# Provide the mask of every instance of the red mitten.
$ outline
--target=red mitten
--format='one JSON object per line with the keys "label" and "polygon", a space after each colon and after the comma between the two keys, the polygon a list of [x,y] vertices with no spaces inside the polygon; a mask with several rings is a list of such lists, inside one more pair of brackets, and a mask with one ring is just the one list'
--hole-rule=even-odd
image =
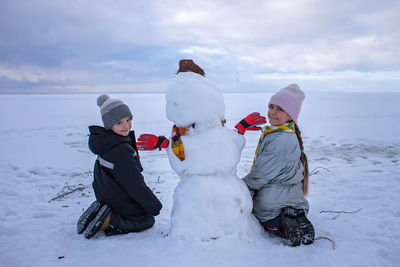
{"label": "red mitten", "polygon": [[266,123],[266,119],[265,117],[260,115],[261,114],[257,112],[253,112],[240,121],[239,123],[235,125],[236,130],[237,129],[240,134],[244,134],[246,130],[249,130],[256,131],[261,129],[261,127],[257,127],[257,125],[265,124]]}
{"label": "red mitten", "polygon": [[140,150],[153,150],[159,148],[161,151],[161,148],[167,148],[169,143],[168,139],[164,136],[158,136],[151,134],[142,134],[138,139],[137,146],[139,151]]}

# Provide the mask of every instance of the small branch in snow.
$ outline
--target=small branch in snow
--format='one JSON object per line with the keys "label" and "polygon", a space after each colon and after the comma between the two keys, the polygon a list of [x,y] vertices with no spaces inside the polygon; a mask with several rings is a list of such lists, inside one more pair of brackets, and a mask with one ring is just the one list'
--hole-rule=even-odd
{"label": "small branch in snow", "polygon": [[324,239],[329,240],[332,244],[333,250],[335,250],[335,242],[329,238],[328,237],[320,236],[318,237],[317,237],[313,240],[317,241],[316,240]]}
{"label": "small branch in snow", "polygon": [[323,169],[331,173],[332,172],[328,169],[324,167],[317,167],[313,169],[309,174],[309,176],[316,174],[319,172],[318,169]]}
{"label": "small branch in snow", "polygon": [[331,219],[337,219],[335,218],[339,217],[340,214],[345,213],[349,214],[353,213],[357,213],[363,209],[361,208],[357,209],[359,210],[353,211],[335,211],[325,210],[321,210],[320,213],[335,213],[339,214],[335,216]]}
{"label": "small branch in snow", "polygon": [[[68,195],[78,191],[82,191],[90,186],[90,183],[89,185],[81,186],[83,187],[78,187],[66,192],[60,193],[62,194],[59,194],[55,197],[50,200],[49,199],[49,203],[55,200],[63,198]],[[61,192],[64,191],[65,188],[69,188],[69,186],[65,187],[61,190]]]}
{"label": "small branch in snow", "polygon": [[160,180],[160,175],[159,177],[158,175],[157,180],[155,183],[159,184],[165,182],[164,180]]}
{"label": "small branch in snow", "polygon": [[[91,186],[90,185],[83,185],[82,183],[69,185],[69,181],[67,181],[64,186],[59,192],[56,197],[52,198],[49,202],[49,203],[55,200],[61,199],[75,192],[82,191]],[[80,173],[72,173],[69,179],[74,179],[78,177],[85,178],[94,176],[92,171],[84,171]]]}

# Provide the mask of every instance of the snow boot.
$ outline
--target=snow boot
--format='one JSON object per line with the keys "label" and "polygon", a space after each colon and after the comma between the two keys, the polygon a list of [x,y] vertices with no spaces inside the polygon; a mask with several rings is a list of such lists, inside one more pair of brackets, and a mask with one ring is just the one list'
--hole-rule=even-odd
{"label": "snow boot", "polygon": [[264,228],[265,231],[274,236],[280,236],[279,230],[280,226],[280,217],[281,217],[280,215],[275,218],[265,222],[261,222],[261,224]]}
{"label": "snow boot", "polygon": [[302,238],[301,240],[302,244],[307,245],[309,245],[313,243],[315,238],[315,232],[314,228],[312,224],[307,218],[304,213],[302,215],[298,216],[297,221],[299,224],[301,232]]}
{"label": "snow boot", "polygon": [[109,220],[109,216],[111,215],[111,208],[106,204],[101,207],[101,208],[94,219],[90,222],[87,228],[84,233],[85,238],[89,239],[93,237],[102,227],[104,223],[108,220]]}
{"label": "snow boot", "polygon": [[301,244],[302,240],[302,234],[300,226],[297,220],[298,216],[302,213],[304,214],[304,210],[295,209],[291,207],[286,207],[282,209],[281,218],[281,224],[284,231],[286,237],[289,243],[289,246],[294,246],[292,247],[298,246]]}
{"label": "snow boot", "polygon": [[79,234],[83,233],[83,232],[91,221],[94,219],[101,207],[100,203],[98,201],[94,201],[83,213],[78,220],[77,225],[77,233]]}
{"label": "snow boot", "polygon": [[123,231],[117,228],[110,224],[108,224],[108,225],[104,231],[106,236],[108,236],[120,234],[125,234],[129,232]]}

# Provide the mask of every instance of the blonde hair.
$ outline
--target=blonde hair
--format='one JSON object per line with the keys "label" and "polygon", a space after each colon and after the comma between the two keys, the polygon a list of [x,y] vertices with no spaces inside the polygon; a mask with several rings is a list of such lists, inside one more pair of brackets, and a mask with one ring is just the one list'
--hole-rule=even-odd
{"label": "blonde hair", "polygon": [[304,196],[307,196],[308,195],[309,187],[309,175],[308,162],[306,154],[304,153],[303,140],[302,142],[301,132],[298,127],[296,123],[295,124],[295,132],[298,139],[301,151],[301,153],[300,158],[304,168],[304,177],[302,181],[303,185],[303,192]]}

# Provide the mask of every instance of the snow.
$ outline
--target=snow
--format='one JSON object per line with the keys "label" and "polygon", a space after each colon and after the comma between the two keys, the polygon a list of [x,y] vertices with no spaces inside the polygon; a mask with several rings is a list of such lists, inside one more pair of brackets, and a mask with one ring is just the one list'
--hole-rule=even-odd
{"label": "snow", "polygon": [[[309,199],[310,205],[309,217],[316,229],[316,236],[323,236],[335,241],[335,250],[329,240],[319,239],[312,245],[293,248],[284,246],[282,242],[263,233],[259,239],[243,240],[230,235],[215,240],[193,241],[169,238],[174,191],[180,178],[171,168],[166,151],[140,152],[146,181],[163,203],[163,208],[154,227],[144,232],[108,237],[101,234],[90,240],[76,234],[76,221],[82,212],[95,199],[90,186],[91,174],[95,158],[87,148],[88,124],[102,124],[94,94],[68,95],[0,95],[0,225],[0,256],[1,266],[228,266],[397,266],[400,259],[400,212],[398,206],[400,198],[400,138],[399,133],[400,93],[339,93],[311,94],[307,93],[299,120],[312,173]],[[111,97],[121,99],[129,105],[134,115],[133,127],[138,135],[142,133],[170,134],[172,123],[165,117],[165,94],[110,94]],[[227,128],[233,129],[235,123],[251,112],[258,111],[265,115],[269,94],[239,94],[223,94],[226,110]],[[237,175],[242,178],[249,171],[259,133],[248,132],[245,136],[246,140],[237,169]],[[75,188],[84,189],[52,201],[63,189],[67,191]],[[355,213],[335,213],[322,211],[346,211]]]}

